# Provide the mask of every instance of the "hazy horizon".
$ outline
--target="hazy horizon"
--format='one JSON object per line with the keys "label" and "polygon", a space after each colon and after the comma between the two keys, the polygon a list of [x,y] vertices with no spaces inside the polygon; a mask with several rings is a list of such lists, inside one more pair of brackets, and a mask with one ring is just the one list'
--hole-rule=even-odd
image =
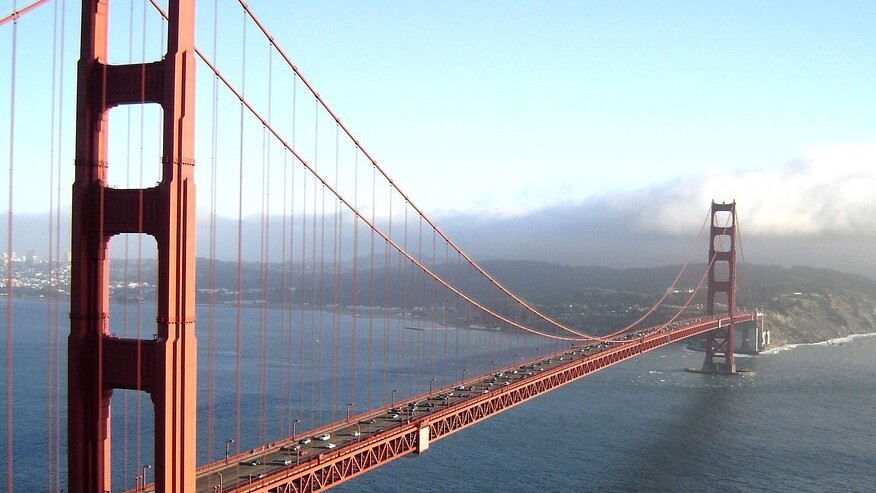
{"label": "hazy horizon", "polygon": [[[706,260],[706,241],[701,238],[696,250],[692,252],[701,225],[690,227],[686,234],[658,231],[641,223],[639,214],[629,209],[607,207],[603,201],[592,201],[572,206],[554,207],[510,217],[493,217],[462,214],[442,217],[435,222],[464,251],[477,260],[528,260],[575,266],[601,266],[615,268],[653,267],[682,264],[691,256],[694,263]],[[744,220],[740,218],[741,260],[750,264],[790,266],[802,265],[864,275],[876,280],[876,259],[872,255],[872,239],[862,235],[856,236],[844,232],[824,233],[817,235],[767,235],[750,232]],[[27,234],[14,233],[13,251],[20,256],[32,250],[38,257],[45,258],[48,244],[48,214],[28,214],[12,219],[15,232],[27,229]],[[217,218],[216,230],[218,238],[231,237],[232,241],[217,241],[216,259],[237,261],[237,218]],[[259,261],[262,250],[260,241],[262,222],[261,217],[249,216],[242,221],[243,238],[255,238],[243,242],[243,261]],[[273,215],[268,223],[269,233],[268,251],[270,262],[279,262],[282,254],[282,217]],[[198,221],[197,257],[210,257],[208,238],[209,221]],[[62,226],[62,253],[69,250],[69,223]],[[6,243],[6,214],[0,216],[0,242]],[[143,256],[154,257],[154,245],[145,244]],[[111,257],[121,258],[123,253],[118,246],[111,247]],[[344,256],[351,255],[352,248],[348,243],[344,248]],[[679,221],[692,221],[692,215]],[[698,214],[701,222],[706,217]],[[69,215],[61,219],[69,221]]]}

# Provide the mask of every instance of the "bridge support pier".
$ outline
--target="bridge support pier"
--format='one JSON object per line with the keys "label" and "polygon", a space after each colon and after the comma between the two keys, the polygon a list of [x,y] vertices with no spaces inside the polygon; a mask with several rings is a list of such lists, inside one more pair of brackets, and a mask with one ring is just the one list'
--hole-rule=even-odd
{"label": "bridge support pier", "polygon": [[429,448],[430,440],[430,427],[428,423],[423,423],[420,428],[418,437],[416,453],[418,455],[424,452]]}
{"label": "bridge support pier", "polygon": [[[730,322],[708,333],[705,347],[706,353],[702,371],[708,373],[735,374],[734,342],[736,303],[736,235],[737,231],[735,202],[718,204],[713,201],[711,206],[710,221],[710,242],[708,271],[707,314],[713,316],[726,310],[730,318]],[[726,304],[719,304],[716,299],[717,294],[724,294]]]}

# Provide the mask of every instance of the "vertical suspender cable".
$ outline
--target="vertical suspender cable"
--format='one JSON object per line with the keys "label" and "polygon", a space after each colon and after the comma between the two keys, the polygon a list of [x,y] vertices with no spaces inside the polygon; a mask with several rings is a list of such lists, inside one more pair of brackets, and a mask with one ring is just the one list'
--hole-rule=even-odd
{"label": "vertical suspender cable", "polygon": [[[313,373],[313,344],[311,337],[310,353],[311,359],[308,365],[304,364],[306,354],[305,349],[308,345],[306,343],[306,317],[307,295],[304,285],[306,277],[307,255],[307,201],[308,180],[303,165],[302,172],[301,186],[302,190],[301,209],[301,270],[298,278],[301,295],[300,300],[300,329],[299,361],[303,362],[299,365],[300,385],[300,413],[303,417],[306,412],[304,391],[305,387],[305,369],[309,368],[312,377]],[[293,80],[293,143],[296,136],[297,108],[297,75]],[[307,412],[307,428],[313,427],[313,419],[312,412]],[[313,386],[310,385],[310,410],[312,410],[313,394]]]}
{"label": "vertical suspender cable", "polygon": [[[207,423],[208,432],[207,441],[207,463],[213,463],[216,442],[215,429],[215,387],[216,369],[215,365],[216,347],[216,316],[215,312],[216,298],[216,248],[217,244],[216,231],[218,155],[218,77],[214,75],[212,84],[211,109],[211,156],[210,189],[209,256],[209,288],[208,317],[208,381],[207,388],[208,392]],[[218,0],[213,1],[213,61],[218,58]]]}
{"label": "vertical suspender cable", "polygon": [[[235,449],[237,453],[240,449],[241,431],[241,356],[242,346],[241,342],[242,328],[242,254],[243,199],[244,157],[244,116],[245,106],[241,100],[239,122],[239,159],[238,182],[238,236],[237,241],[238,245],[237,258],[237,296],[236,339],[236,359],[235,438]],[[243,20],[242,47],[241,92],[245,94],[246,72],[246,16]]]}
{"label": "vertical suspender cable", "polygon": [[[460,343],[461,325],[466,322],[463,317],[463,308],[461,304],[461,299],[459,296],[455,296],[456,302],[456,319],[454,332],[455,338],[453,355],[454,353],[454,368],[459,367],[461,354]],[[463,281],[462,266],[461,262],[462,257],[457,254],[456,257],[456,281],[461,285]],[[448,365],[445,365],[442,382],[442,386],[446,385],[448,381]]]}
{"label": "vertical suspender cable", "polygon": [[[423,322],[424,328],[429,331],[417,331],[417,336],[416,341],[418,358],[416,367],[424,367],[428,368],[426,364],[427,359],[425,355],[427,350],[425,338],[426,334],[434,336],[434,327],[431,322],[434,320],[429,309],[431,305],[427,299],[426,277],[417,269],[413,269],[418,279],[417,285],[418,293],[416,307],[422,307],[423,311],[419,317],[428,317]],[[417,224],[418,226],[418,245],[420,261],[425,263],[425,259],[423,255],[423,244],[422,217],[418,216]],[[435,267],[433,261],[431,265],[434,270]]]}
{"label": "vertical suspender cable", "polygon": [[[313,427],[313,391],[312,378],[314,374],[313,361],[314,350],[313,343],[313,325],[310,326],[311,332],[310,345],[307,344],[306,335],[306,307],[310,306],[308,298],[304,285],[306,280],[308,260],[307,253],[308,221],[307,205],[308,198],[307,194],[308,186],[307,174],[302,171],[302,183],[301,232],[301,271],[299,275],[299,282],[301,294],[299,359],[303,363],[299,366],[301,397],[301,411],[303,415],[306,410],[308,428]],[[305,387],[305,369],[309,369],[311,378],[309,389],[309,406],[305,407],[304,391]],[[310,359],[307,365],[303,364],[306,355],[305,348],[310,348]]]}
{"label": "vertical suspender cable", "polygon": [[[318,359],[318,369],[319,375],[324,375],[324,363],[326,347],[324,332],[325,298],[325,259],[326,237],[326,186],[323,184],[320,188],[320,197],[319,195],[320,209],[319,269],[318,298],[315,307],[318,311],[318,338],[319,342]],[[317,406],[320,425],[324,424],[324,399],[325,387],[323,384],[323,379],[319,378],[319,382]],[[330,410],[333,414],[334,409]]]}
{"label": "vertical suspender cable", "polygon": [[[137,215],[137,245],[137,288],[138,292],[136,308],[137,328],[137,392],[135,396],[137,404],[137,461],[134,465],[134,471],[138,470],[141,464],[140,449],[142,430],[140,423],[141,417],[142,387],[142,372],[143,346],[141,336],[141,325],[143,305],[142,289],[143,265],[143,193],[141,189],[138,202]],[[146,67],[144,63],[140,72],[140,102],[138,106],[140,110],[140,162],[138,168],[139,172],[137,187],[143,189],[143,170],[144,162],[143,158],[146,115],[145,111],[146,105]],[[142,40],[142,52],[140,60],[146,61],[146,8],[144,4],[143,9]],[[125,485],[130,475],[125,474]],[[146,478],[144,474],[143,484],[146,485]],[[165,129],[161,128],[162,134]],[[133,46],[133,36],[131,42]]]}
{"label": "vertical suspender cable", "polygon": [[[429,375],[430,381],[437,376],[436,355],[438,320],[439,315],[437,311],[439,304],[439,289],[437,283],[431,282],[432,288],[432,296],[429,305],[431,307],[430,312],[433,321],[432,328],[433,327],[430,348],[430,373]],[[432,263],[437,270],[437,240],[433,231],[432,238]],[[444,310],[443,316],[442,333],[446,333],[446,310]],[[444,275],[447,275],[445,264]]]}
{"label": "vertical suspender cable", "polygon": [[[54,491],[61,491],[61,440],[60,397],[61,393],[60,378],[60,287],[61,253],[60,244],[61,234],[61,177],[62,161],[60,149],[63,149],[63,118],[58,119],[58,148],[56,169],[57,175],[55,182],[57,188],[56,192],[55,249],[55,279],[56,283],[55,294],[55,322],[57,326],[54,332],[54,342],[53,346],[55,353],[54,358],[54,402],[53,406],[55,423],[53,429],[55,434],[53,443],[55,463],[54,468]],[[64,82],[65,48],[66,2],[61,2],[61,22],[60,47],[61,59],[59,65],[59,80]],[[59,90],[59,112],[63,112],[64,103],[63,90]]]}
{"label": "vertical suspender cable", "polygon": [[[6,411],[7,431],[6,435],[7,461],[7,491],[13,493],[13,466],[14,462],[13,445],[13,364],[13,322],[12,318],[13,268],[12,256],[13,250],[13,191],[15,144],[15,103],[16,81],[17,33],[17,19],[14,19],[12,29],[11,63],[9,68],[10,80],[9,148],[8,191],[7,235],[7,272],[6,287],[7,303],[6,322],[7,326],[6,335]],[[13,1],[13,11],[15,11],[17,2]]]}
{"label": "vertical suspender cable", "polygon": [[284,150],[283,161],[282,196],[281,219],[282,223],[281,228],[280,288],[280,320],[279,329],[280,337],[279,341],[280,355],[279,387],[280,395],[279,399],[280,407],[279,426],[282,436],[288,436],[287,427],[287,416],[291,408],[288,398],[286,383],[287,383],[288,362],[287,337],[291,337],[287,326],[288,308],[288,300],[286,291],[287,285],[287,259],[286,239],[288,212],[287,206],[288,192],[287,185],[288,181],[287,154]]}
{"label": "vertical suspender cable", "polygon": [[[309,369],[312,383],[313,371],[313,328],[311,324],[311,337],[309,346],[306,340],[306,307],[310,306],[304,285],[307,272],[307,244],[308,228],[307,221],[308,217],[306,209],[308,197],[307,196],[308,182],[306,174],[302,173],[302,181],[301,240],[301,271],[299,275],[299,282],[301,294],[299,359],[302,363],[299,368],[301,396],[301,411],[303,415],[306,410],[308,428],[313,427],[313,384],[309,388],[309,407],[305,407],[304,391],[305,387],[305,369]],[[310,347],[310,359],[307,365],[303,364],[306,355],[305,348]]]}
{"label": "vertical suspender cable", "polygon": [[[358,293],[359,289],[358,280],[359,232],[358,234],[359,219],[354,215],[352,216],[353,242],[353,250],[352,295],[351,302],[352,306],[351,349],[351,378],[350,403],[356,405],[356,389],[358,384],[356,380],[357,370],[357,344],[358,302]],[[359,190],[358,177],[359,173],[358,164],[358,147],[355,147],[353,164],[354,168],[354,207],[358,209],[359,205],[358,194]]]}
{"label": "vertical suspender cable", "polygon": [[[407,324],[408,310],[408,294],[409,286],[407,280],[407,259],[399,255],[399,284],[400,288],[399,293],[402,322],[399,329],[398,351],[396,364],[398,365],[400,372],[404,372],[406,357],[405,336],[407,331],[404,329]],[[404,207],[403,238],[403,250],[408,251],[408,201],[404,200]],[[400,392],[406,393],[405,388],[399,388]],[[400,383],[396,382],[393,388],[398,388]],[[402,382],[405,387],[407,382]],[[398,377],[398,373],[394,376]]]}
{"label": "vertical suspender cable", "polygon": [[[441,366],[444,369],[443,374],[446,380],[446,368],[450,362],[449,339],[449,333],[451,329],[458,331],[456,327],[458,323],[450,318],[451,303],[450,294],[446,289],[441,288],[441,293],[443,293],[444,318],[443,343],[443,349],[442,353],[446,359]],[[449,246],[445,241],[444,258],[444,267],[445,275],[450,276],[451,268],[449,260]],[[438,374],[432,376],[437,380]]]}
{"label": "vertical suspender cable", "polygon": [[[142,346],[142,303],[136,303],[136,336],[137,344],[136,367],[137,374],[136,381],[137,393],[135,398],[136,406],[135,426],[136,434],[135,470],[144,462],[142,456],[142,396],[140,391],[142,387],[142,361],[143,357]],[[142,187],[143,179],[143,171],[145,147],[145,113],[144,104],[139,105],[140,114],[139,131],[139,163],[138,184]],[[142,235],[138,235],[137,242],[137,300],[142,299],[142,250],[143,244]],[[143,40],[141,51],[141,60],[146,60],[146,44],[145,40],[147,29],[147,17],[144,6],[141,29]],[[143,197],[141,192],[138,202],[138,231],[142,231],[143,207]],[[145,99],[145,78],[142,72],[140,81],[141,101]],[[127,482],[127,475],[124,481]]]}
{"label": "vertical suspender cable", "polygon": [[[55,174],[54,170],[56,150],[60,153],[60,147],[56,147],[55,133],[56,111],[56,99],[58,83],[57,75],[58,25],[58,3],[54,5],[53,20],[52,67],[52,91],[50,107],[51,111],[49,130],[50,140],[49,178],[48,259],[47,277],[49,281],[49,287],[53,286],[57,280],[54,269],[54,245],[61,240],[54,235],[54,226],[55,215],[53,199]],[[56,388],[54,384],[54,367],[59,363],[54,360],[55,332],[59,330],[58,320],[54,317],[58,314],[56,305],[60,301],[55,291],[48,294],[47,313],[47,361],[47,415],[47,472],[46,477],[47,491],[53,491],[55,458],[55,454],[60,452],[54,448],[54,406]]]}
{"label": "vertical suspender cable", "polygon": [[262,161],[260,228],[259,285],[258,316],[258,371],[257,375],[258,381],[258,443],[266,443],[266,355],[267,305],[266,307],[267,285],[267,224],[267,202],[266,198],[267,188],[267,171],[265,130],[263,126],[262,131]]}
{"label": "vertical suspender cable", "polygon": [[[468,304],[466,306],[467,315],[464,348],[464,356],[465,354],[464,364],[466,368],[471,366],[472,350],[472,323],[479,322],[477,310],[472,315],[472,311],[477,309]],[[471,264],[468,264],[469,278],[469,287],[471,296],[476,296],[476,280],[474,276],[475,272],[471,268]],[[454,368],[453,381],[459,381],[459,366]],[[474,334],[475,344],[477,343],[478,333]]]}
{"label": "vertical suspender cable", "polygon": [[[294,156],[289,164],[289,153],[284,150],[284,173],[288,173],[288,177],[284,175],[284,216],[283,223],[284,227],[283,234],[283,281],[282,285],[283,295],[283,310],[286,315],[284,322],[284,331],[287,335],[286,344],[281,346],[284,357],[282,361],[285,366],[285,386],[282,381],[280,386],[284,386],[286,398],[285,404],[286,425],[288,430],[283,435],[292,435],[291,424],[295,418],[293,411],[292,374],[293,326],[293,310],[294,304],[292,288],[296,286],[294,282],[294,228],[295,224],[294,217],[294,189],[295,185]],[[287,220],[285,215],[288,215],[289,226],[286,230]],[[288,242],[288,256],[286,255]]]}
{"label": "vertical suspender cable", "polygon": [[[412,268],[412,276],[416,274],[416,285],[417,295],[415,301],[412,305],[413,308],[428,307],[425,297],[425,277],[420,275],[421,273]],[[416,342],[412,336],[411,341],[412,346],[416,344],[413,348],[416,354],[416,363],[413,368],[418,368],[422,367],[424,358],[423,355],[425,350],[424,341],[424,330],[416,331]],[[421,262],[424,261],[423,252],[422,217],[418,216],[417,222],[418,232],[418,255]],[[423,328],[428,330],[428,320],[422,320]],[[424,316],[428,316],[428,312],[418,313],[418,319]],[[430,332],[434,335],[434,330]]]}
{"label": "vertical suspender cable", "polygon": [[[312,424],[321,423],[321,419],[317,421],[318,402],[320,397],[319,392],[321,384],[316,381],[318,367],[319,356],[317,344],[320,342],[317,336],[317,303],[319,299],[317,293],[319,288],[317,262],[317,250],[318,200],[319,196],[316,176],[314,176],[313,197],[313,216],[311,248],[312,255],[311,268],[312,274],[310,314],[311,318],[311,339],[310,343],[311,351],[311,408]],[[318,128],[315,124],[314,149],[314,166],[317,166]]]}
{"label": "vertical suspender cable", "polygon": [[289,353],[287,349],[287,337],[291,338],[291,332],[287,324],[287,317],[292,315],[289,311],[289,301],[287,293],[287,237],[288,201],[290,189],[288,185],[288,165],[287,160],[288,152],[283,150],[282,200],[281,215],[282,224],[281,229],[280,290],[280,338],[279,345],[280,361],[279,382],[280,396],[279,400],[280,404],[279,429],[284,437],[291,434],[287,427],[288,423],[287,418],[291,412],[291,403],[288,399],[287,386],[287,377],[289,370]]}
{"label": "vertical suspender cable", "polygon": [[[391,260],[391,247],[388,241],[384,241],[385,254],[384,265],[384,290],[382,306],[384,307],[383,320],[384,331],[383,342],[383,355],[382,396],[381,401],[385,402],[388,397],[388,371],[389,365],[390,331],[389,329],[391,309],[392,309],[391,296],[392,287],[391,282],[392,267]],[[392,238],[392,229],[393,215],[392,206],[393,204],[391,187],[388,196],[388,237]]]}
{"label": "vertical suspender cable", "polygon": [[[129,401],[130,393],[126,391],[122,393],[123,405],[123,417],[122,476],[124,488],[128,489],[130,455],[128,450],[130,429],[129,424]],[[124,297],[126,302],[123,308],[123,325],[124,331],[123,335],[130,336],[130,307],[128,302],[130,285],[129,267],[130,255],[130,236],[124,236]],[[132,135],[132,109],[129,105],[125,110],[127,119],[126,132],[126,188],[131,188],[131,147]],[[128,63],[133,63],[134,5],[132,1],[129,11]]]}
{"label": "vertical suspender cable", "polygon": [[[296,283],[295,270],[294,240],[296,231],[295,224],[295,198],[294,189],[297,157],[292,155],[292,177],[290,186],[293,191],[291,199],[290,250],[290,259],[293,283],[294,289],[301,293],[299,309],[300,314],[298,356],[298,365],[299,383],[297,397],[298,406],[296,416],[300,421],[304,416],[304,345],[305,341],[304,326],[304,301],[305,291],[303,287],[303,283],[306,259],[306,216],[305,212],[306,206],[306,177],[302,172],[302,197],[300,214],[301,218],[301,268]],[[294,148],[296,143],[297,131],[297,76],[293,74],[292,87],[292,132],[291,141]],[[291,334],[290,337],[290,359],[292,354],[291,347]],[[292,389],[290,372],[290,396]],[[292,300],[294,305],[295,296]],[[290,296],[296,292],[293,291]]]}
{"label": "vertical suspender cable", "polygon": [[[270,246],[271,230],[270,226],[271,210],[271,150],[266,127],[263,126],[263,137],[264,173],[264,194],[263,222],[264,226],[263,243],[264,256],[261,267],[263,274],[262,300],[261,307],[263,315],[262,319],[263,327],[261,331],[263,338],[262,342],[261,381],[260,385],[263,389],[260,412],[261,418],[261,443],[267,443],[268,401],[268,374],[267,370],[268,360],[270,329],[269,317],[270,313],[268,309],[271,301],[270,290]],[[268,48],[267,120],[272,123],[272,111],[273,47],[269,42]]]}
{"label": "vertical suspender cable", "polygon": [[[340,243],[341,239],[339,209],[339,201],[334,197],[333,232],[333,262],[331,271],[332,279],[332,334],[330,348],[331,352],[330,359],[331,374],[330,378],[331,384],[331,396],[332,422],[336,421],[334,412],[338,407],[339,403],[339,337],[339,319],[340,313],[339,306],[340,278]],[[334,153],[335,189],[338,189],[339,153],[338,143],[339,143],[337,127],[336,125]]]}
{"label": "vertical suspender cable", "polygon": [[[269,215],[269,193],[270,168],[267,142],[266,127],[262,125],[262,143],[261,210],[260,259],[259,272],[260,270],[259,329],[258,386],[259,391],[258,428],[259,443],[267,443],[267,381],[266,368],[267,334],[268,271],[267,271],[269,231],[268,221]],[[268,117],[269,123],[271,114],[270,99],[270,52],[271,48],[269,44],[268,103]]]}
{"label": "vertical suspender cable", "polygon": [[[373,229],[369,228],[370,243],[369,250],[370,259],[369,276],[369,321],[368,332],[369,336],[368,341],[368,399],[366,404],[367,409],[371,409],[373,405],[373,347],[375,306],[375,234]],[[376,170],[372,165],[371,206],[372,225],[375,223],[376,213]]]}

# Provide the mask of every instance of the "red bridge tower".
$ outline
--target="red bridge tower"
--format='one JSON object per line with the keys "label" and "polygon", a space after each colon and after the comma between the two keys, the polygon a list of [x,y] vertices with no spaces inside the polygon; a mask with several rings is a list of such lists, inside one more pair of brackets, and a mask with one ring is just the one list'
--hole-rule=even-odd
{"label": "red bridge tower", "polygon": [[[99,493],[111,490],[110,413],[113,389],[129,389],[148,392],[155,407],[155,473],[156,492],[193,492],[195,488],[196,397],[195,276],[194,99],[195,93],[194,0],[170,0],[168,6],[168,51],[161,61],[112,66],[108,61],[109,0],[82,0],[81,53],[78,69],[76,148],[72,208],[71,324],[68,345],[68,474],[70,492]],[[156,338],[147,340],[117,338],[109,332],[109,242],[114,235],[126,233],[148,234],[156,239],[158,254]],[[117,105],[159,103],[163,110],[162,177],[157,187],[138,189],[120,189],[107,187],[108,111]]]}
{"label": "red bridge tower", "polygon": [[[712,202],[711,217],[707,304],[707,315],[712,316],[726,310],[731,322],[708,333],[706,344],[706,354],[702,369],[706,372],[734,374],[736,370],[733,350],[735,325],[733,318],[736,313],[736,235],[737,229],[735,201],[729,204]],[[724,293],[726,304],[720,304],[715,301],[718,293]]]}

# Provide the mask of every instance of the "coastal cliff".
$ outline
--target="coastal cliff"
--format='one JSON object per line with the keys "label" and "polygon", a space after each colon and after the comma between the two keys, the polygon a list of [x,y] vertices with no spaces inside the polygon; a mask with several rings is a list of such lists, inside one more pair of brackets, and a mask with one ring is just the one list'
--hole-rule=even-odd
{"label": "coastal cliff", "polygon": [[865,277],[825,270],[802,267],[795,267],[780,271],[770,267],[759,277],[758,289],[764,294],[766,322],[771,331],[772,345],[777,346],[793,343],[805,343],[818,342],[857,333],[876,333],[876,282]]}

